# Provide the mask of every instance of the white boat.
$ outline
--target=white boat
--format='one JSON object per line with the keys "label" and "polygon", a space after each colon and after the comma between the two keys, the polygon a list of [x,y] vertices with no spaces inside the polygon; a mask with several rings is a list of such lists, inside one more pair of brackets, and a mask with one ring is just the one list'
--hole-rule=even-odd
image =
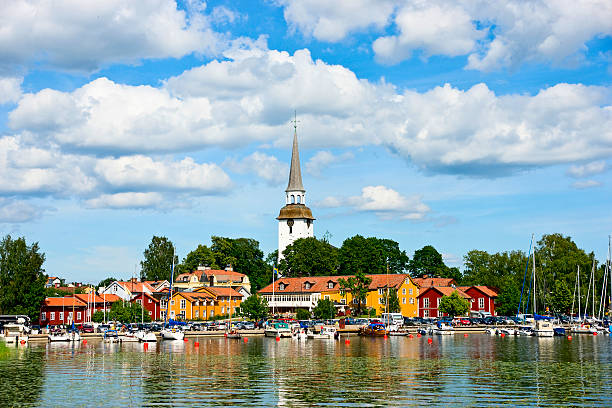
{"label": "white boat", "polygon": [[549,320],[536,320],[535,325],[534,331],[534,335],[537,337],[553,337],[554,335],[554,330],[552,322]]}
{"label": "white boat", "polygon": [[270,322],[267,326],[264,332],[266,337],[291,337],[292,335],[291,330],[289,326],[286,322]]}
{"label": "white boat", "polygon": [[72,331],[67,333],[70,342],[77,342],[81,341],[81,336],[79,332],[77,331]]}
{"label": "white boat", "polygon": [[496,335],[497,333],[497,329],[492,327],[487,327],[484,332],[490,335]]}
{"label": "white boat", "polygon": [[171,328],[169,328],[161,330],[161,336],[163,340],[183,340],[185,335],[181,330],[175,327]]}
{"label": "white boat", "polygon": [[3,331],[0,336],[7,344],[18,344],[28,341],[28,337],[25,326],[21,324],[9,323],[4,325]]}
{"label": "white boat", "polygon": [[139,342],[139,338],[133,333],[128,333],[121,333],[118,337],[119,342],[123,343],[132,342]]}
{"label": "white boat", "polygon": [[338,333],[336,328],[335,326],[323,325],[319,333],[310,333],[308,334],[308,338],[317,339],[334,339]]}
{"label": "white boat", "polygon": [[522,336],[533,336],[534,334],[533,327],[531,326],[522,326],[517,329],[517,335]]}
{"label": "white boat", "polygon": [[437,326],[433,329],[433,334],[440,335],[451,335],[455,333],[455,329],[450,325],[446,323],[442,322],[438,322]]}
{"label": "white boat", "polygon": [[103,341],[107,343],[117,343],[119,342],[119,338],[118,334],[116,330],[106,330],[104,334]]}
{"label": "white boat", "polygon": [[598,332],[596,328],[588,324],[579,324],[581,325],[576,325],[572,327],[571,326],[570,332],[576,334],[593,334]]}
{"label": "white boat", "polygon": [[510,336],[514,336],[517,335],[517,331],[515,329],[511,328],[504,327],[499,329],[499,333],[502,334]]}
{"label": "white boat", "polygon": [[158,340],[154,332],[148,331],[141,330],[141,331],[136,332],[135,337],[141,342],[155,342]]}
{"label": "white boat", "polygon": [[48,335],[48,341],[51,342],[70,342],[71,340],[69,334],[63,331],[56,331],[54,332],[50,332]]}

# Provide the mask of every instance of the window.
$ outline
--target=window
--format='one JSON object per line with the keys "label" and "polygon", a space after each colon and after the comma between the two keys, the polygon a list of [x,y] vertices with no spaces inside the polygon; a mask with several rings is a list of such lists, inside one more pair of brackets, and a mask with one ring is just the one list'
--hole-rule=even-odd
{"label": "window", "polygon": [[402,298],[402,304],[406,304],[406,298],[404,298],[406,297]]}
{"label": "window", "polygon": [[186,307],[186,301],[185,299],[181,299],[180,302],[180,309],[185,309]]}
{"label": "window", "polygon": [[55,312],[50,312],[50,320],[55,320]]}
{"label": "window", "polygon": [[285,289],[285,285],[284,283],[280,283],[279,286],[279,290],[281,290],[281,291]]}
{"label": "window", "polygon": [[378,290],[378,294],[380,295],[384,295],[385,291],[384,292],[384,288],[379,288]]}
{"label": "window", "polygon": [[195,310],[195,315],[194,315],[196,319],[199,318],[199,311],[197,310]]}
{"label": "window", "polygon": [[440,302],[441,298],[437,298],[437,307],[441,306],[440,305]]}
{"label": "window", "polygon": [[300,204],[301,202],[301,197],[299,194],[297,197],[297,203]]}
{"label": "window", "polygon": [[148,300],[148,303],[152,303],[152,299],[150,297]]}
{"label": "window", "polygon": [[424,310],[424,317],[429,317],[429,310]]}
{"label": "window", "polygon": [[440,311],[438,311],[438,317],[443,317],[443,313]]}
{"label": "window", "polygon": [[308,282],[306,282],[305,285],[305,289],[307,290],[311,288],[311,284]]}
{"label": "window", "polygon": [[295,202],[295,196],[293,195],[291,195],[291,203],[294,204]]}
{"label": "window", "polygon": [[77,312],[77,320],[81,320],[81,312]]}
{"label": "window", "polygon": [[153,313],[152,312],[152,311],[150,311],[148,312],[151,317]]}
{"label": "window", "polygon": [[175,312],[174,311],[170,311],[170,317],[173,318],[175,317]]}
{"label": "window", "polygon": [[428,308],[430,307],[429,302],[429,298],[424,298],[423,301],[423,306],[424,308]]}
{"label": "window", "polygon": [[41,319],[42,321],[46,320],[46,314],[47,313],[43,312],[41,314]]}
{"label": "window", "polygon": [[328,287],[329,289],[333,289],[334,285],[334,283],[332,282],[328,282]]}
{"label": "window", "polygon": [[414,298],[412,297],[409,298],[409,303],[412,304],[414,304]]}
{"label": "window", "polygon": [[73,312],[69,312],[68,316],[68,320],[71,321],[73,321]]}
{"label": "window", "polygon": [[379,298],[379,304],[384,304],[384,299],[383,298]]}
{"label": "window", "polygon": [[166,299],[162,299],[160,302],[160,308],[165,309],[167,307],[167,303]]}
{"label": "window", "polygon": [[170,304],[172,307],[175,303],[175,301],[173,300],[172,301],[171,299]]}
{"label": "window", "polygon": [[141,299],[137,299],[136,302],[137,303],[142,306],[142,300]]}
{"label": "window", "polygon": [[59,312],[59,320],[63,321],[64,319],[64,312]]}
{"label": "window", "polygon": [[221,314],[224,314],[225,312],[225,307],[222,307],[221,310]]}
{"label": "window", "polygon": [[405,295],[406,293],[406,288],[402,288],[402,294]]}
{"label": "window", "polygon": [[410,284],[410,278],[406,278],[405,281],[406,284]]}
{"label": "window", "polygon": [[411,295],[413,294],[413,289],[411,288],[410,287],[408,292],[410,296]]}
{"label": "window", "polygon": [[330,299],[330,295],[325,295],[324,298],[325,300],[329,300]]}
{"label": "window", "polygon": [[[202,318],[204,318],[205,320],[206,316],[206,311],[205,309],[202,313]],[[212,315],[212,310],[211,312],[211,317]]]}
{"label": "window", "polygon": [[478,303],[479,309],[484,309],[484,301],[485,299],[481,297],[481,298],[478,299]]}

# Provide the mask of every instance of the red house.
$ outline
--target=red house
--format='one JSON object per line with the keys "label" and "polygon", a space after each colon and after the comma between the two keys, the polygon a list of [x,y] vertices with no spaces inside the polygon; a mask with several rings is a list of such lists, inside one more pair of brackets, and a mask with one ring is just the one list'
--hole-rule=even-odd
{"label": "red house", "polygon": [[460,289],[446,286],[433,286],[422,288],[417,298],[418,299],[419,317],[442,317],[447,315],[438,310],[442,296],[449,296],[456,291],[462,297],[469,300],[470,296]]}
{"label": "red house", "polygon": [[496,289],[486,286],[468,286],[464,287],[458,287],[470,297],[470,312],[481,312],[490,313],[490,315],[495,316],[495,300],[498,294]]}
{"label": "red house", "polygon": [[64,324],[68,325],[73,323],[77,324],[81,324],[85,321],[86,309],[86,304],[78,299],[73,297],[50,297],[45,299],[41,309],[39,322],[41,327],[43,326]]}
{"label": "red house", "polygon": [[139,304],[143,307],[145,311],[150,317],[152,321],[156,321],[161,320],[161,315],[160,300],[153,296],[145,292],[141,292],[135,294],[131,301]]}

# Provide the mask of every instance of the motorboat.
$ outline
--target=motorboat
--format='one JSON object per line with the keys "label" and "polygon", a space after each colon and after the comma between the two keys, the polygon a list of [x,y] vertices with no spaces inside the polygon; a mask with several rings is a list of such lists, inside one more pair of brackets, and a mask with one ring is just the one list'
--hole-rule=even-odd
{"label": "motorboat", "polygon": [[78,330],[72,330],[67,333],[70,342],[77,342],[81,341],[81,336]]}
{"label": "motorboat", "polygon": [[439,321],[436,326],[433,330],[433,334],[440,335],[451,335],[455,333],[454,328],[450,324],[445,322]]}
{"label": "motorboat", "polygon": [[162,330],[161,332],[161,336],[163,340],[183,340],[185,335],[183,331],[182,331],[176,327],[170,327],[172,328],[167,328]]}
{"label": "motorboat", "polygon": [[154,332],[150,331],[141,330],[135,333],[135,337],[141,342],[156,342],[157,338]]}
{"label": "motorboat", "polygon": [[533,326],[520,326],[517,330],[517,335],[522,336],[534,336],[534,331]]}
{"label": "motorboat", "polygon": [[369,325],[360,327],[358,334],[362,336],[371,336],[375,337],[384,336],[388,335],[388,331],[383,323],[370,323]]}
{"label": "motorboat", "polygon": [[240,333],[236,330],[232,330],[230,331],[225,333],[225,337],[229,339],[241,339],[242,337]]}
{"label": "motorboat", "polygon": [[48,341],[51,342],[70,342],[71,340],[69,333],[66,332],[62,330],[53,330],[48,333]]}
{"label": "motorboat", "polygon": [[498,331],[497,332],[497,328],[492,327],[489,327],[485,328],[485,333],[489,334],[490,335],[496,335]]}
{"label": "motorboat", "polygon": [[499,329],[499,334],[503,334],[507,336],[513,336],[517,335],[517,333],[516,329],[512,328],[505,327]]}
{"label": "motorboat", "polygon": [[589,324],[579,324],[581,325],[576,325],[572,327],[571,326],[570,332],[576,334],[592,334],[597,333],[597,329]]}
{"label": "motorboat", "polygon": [[127,332],[119,334],[118,338],[119,342],[123,343],[132,342],[138,342],[140,341],[138,337],[137,337],[135,333]]}
{"label": "motorboat", "polygon": [[547,319],[541,320],[535,320],[534,335],[537,337],[554,337],[554,332],[553,325],[551,321]]}
{"label": "motorboat", "polygon": [[554,335],[557,336],[565,336],[566,334],[566,329],[562,327],[555,327],[553,328],[554,332]]}
{"label": "motorboat", "polygon": [[0,336],[6,344],[22,344],[28,341],[28,335],[25,326],[21,324],[9,323],[3,326],[3,330]]}
{"label": "motorboat", "polygon": [[118,343],[119,341],[119,336],[117,331],[115,330],[109,329],[104,332],[103,341],[109,343]]}
{"label": "motorboat", "polygon": [[333,339],[338,338],[339,333],[338,332],[335,326],[327,325],[323,325],[319,333],[311,333],[307,334],[308,338],[317,339]]}
{"label": "motorboat", "polygon": [[292,335],[291,330],[289,326],[286,322],[278,321],[269,323],[265,329],[264,334],[267,337],[279,337],[277,338],[286,337],[291,337]]}

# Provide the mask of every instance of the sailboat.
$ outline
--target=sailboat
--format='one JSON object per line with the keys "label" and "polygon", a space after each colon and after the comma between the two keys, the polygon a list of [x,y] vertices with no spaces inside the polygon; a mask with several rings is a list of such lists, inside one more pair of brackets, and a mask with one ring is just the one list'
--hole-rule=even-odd
{"label": "sailboat", "polygon": [[232,312],[231,299],[232,301],[231,292],[231,287],[230,285],[229,308],[228,306],[229,316],[229,323],[230,324],[226,325],[226,330],[225,337],[229,339],[241,339],[241,335],[236,329],[232,329]]}
{"label": "sailboat", "polygon": [[[166,312],[164,318],[164,327],[161,332],[161,336],[163,340],[184,340],[184,333],[175,325],[168,318],[168,310],[172,297],[173,284],[174,266],[174,258],[175,256],[173,251],[172,264],[171,275],[168,301],[166,307]],[[167,318],[169,321],[169,327],[166,327],[166,322]]]}

